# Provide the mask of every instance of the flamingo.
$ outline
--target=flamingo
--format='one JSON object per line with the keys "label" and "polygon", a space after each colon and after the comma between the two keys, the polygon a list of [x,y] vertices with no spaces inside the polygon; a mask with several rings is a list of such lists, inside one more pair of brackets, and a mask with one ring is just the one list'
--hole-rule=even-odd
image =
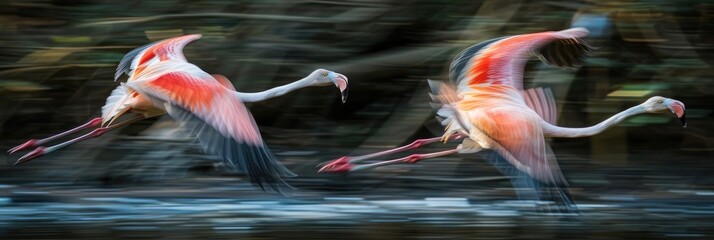
{"label": "flamingo", "polygon": [[[682,102],[669,98],[654,96],[642,103],[621,112],[593,126],[582,128],[562,127],[555,125],[556,115],[555,101],[551,92],[540,88],[523,90],[523,71],[529,56],[535,55],[547,64],[567,68],[571,68],[582,63],[585,56],[594,50],[582,40],[590,31],[583,28],[573,28],[565,30],[518,35],[488,40],[469,47],[456,56],[450,66],[451,84],[429,81],[433,93],[432,97],[437,103],[437,116],[446,130],[441,137],[418,139],[410,144],[380,152],[359,156],[345,156],[329,162],[321,168],[319,172],[341,173],[358,171],[398,163],[416,163],[420,160],[460,153],[472,153],[487,150],[493,150],[514,168],[541,183],[557,186],[567,186],[566,181],[550,148],[544,138],[549,137],[577,138],[595,135],[633,115],[669,111],[675,114],[686,128],[685,107]],[[427,144],[452,140],[462,140],[456,148],[432,153],[410,155],[406,157],[367,164],[355,164],[361,161],[421,147]],[[567,204],[572,203],[572,198],[568,192],[561,189],[561,196]]]}
{"label": "flamingo", "polygon": [[[348,95],[348,79],[344,75],[324,69],[317,69],[304,78],[289,84],[256,93],[247,93],[237,92],[229,80],[221,75],[210,75],[195,65],[188,62],[183,54],[183,48],[189,43],[202,37],[200,34],[191,34],[151,43],[133,50],[126,54],[119,63],[114,77],[116,82],[123,74],[128,75],[128,80],[113,90],[102,108],[102,116],[93,119],[77,127],[43,139],[32,139],[9,150],[9,155],[29,148],[37,147],[18,159],[15,165],[23,163],[78,142],[100,136],[109,131],[148,118],[168,114],[187,128],[192,130],[206,152],[221,156],[230,169],[245,172],[251,182],[265,189],[263,185],[267,184],[277,191],[280,186],[287,185],[281,177],[295,175],[279,162],[262,139],[255,121],[242,102],[255,102],[283,95],[297,89],[310,86],[322,86],[334,84],[340,91],[344,103]],[[48,147],[42,146],[46,143],[79,131],[97,127],[91,132],[70,140]],[[115,123],[122,115],[135,115],[121,122]]]}

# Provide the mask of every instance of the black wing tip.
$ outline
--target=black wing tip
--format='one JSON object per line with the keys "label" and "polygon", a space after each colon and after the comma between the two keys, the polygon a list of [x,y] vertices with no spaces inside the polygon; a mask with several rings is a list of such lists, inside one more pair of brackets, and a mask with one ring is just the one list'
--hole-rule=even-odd
{"label": "black wing tip", "polygon": [[[226,159],[226,161],[231,161],[230,165],[235,166],[240,166],[247,176],[250,182],[264,191],[271,190],[280,193],[284,195],[294,188],[287,183],[283,178],[295,177],[297,175],[282,165],[272,153],[265,145],[253,145],[245,143],[236,143],[236,147],[233,151],[237,151],[237,156],[243,156],[243,159]],[[239,160],[241,163],[234,162]]]}
{"label": "black wing tip", "polygon": [[210,125],[192,113],[178,106],[172,104],[167,108],[169,115],[185,124],[184,128],[193,130],[201,144],[204,150],[208,153],[217,155],[222,158],[227,169],[233,172],[245,174],[248,180],[253,184],[265,191],[273,190],[284,195],[290,190],[293,189],[288,183],[284,181],[283,177],[292,177],[296,175],[282,165],[264,143],[254,144],[249,144],[242,140],[237,140],[232,137],[223,135]]}
{"label": "black wing tip", "polygon": [[131,65],[133,61],[142,51],[155,44],[157,42],[153,42],[141,46],[134,49],[130,51],[122,58],[117,66],[116,71],[114,77],[114,81],[118,80],[121,76],[121,75],[127,73],[128,75],[131,70]]}
{"label": "black wing tip", "polygon": [[598,48],[593,47],[583,40],[579,38],[571,38],[569,39],[561,39],[553,41],[540,49],[537,54],[539,59],[545,63],[554,66],[566,69],[573,69],[584,64],[587,56],[595,52]]}

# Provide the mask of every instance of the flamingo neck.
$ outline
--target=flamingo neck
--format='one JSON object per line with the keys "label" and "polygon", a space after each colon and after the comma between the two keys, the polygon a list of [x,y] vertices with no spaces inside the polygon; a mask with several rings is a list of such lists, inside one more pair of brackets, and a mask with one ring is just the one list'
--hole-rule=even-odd
{"label": "flamingo neck", "polygon": [[244,102],[256,102],[284,95],[285,94],[294,90],[315,85],[315,81],[309,76],[304,78],[288,84],[276,87],[263,91],[254,93],[250,93],[236,92],[236,95]]}
{"label": "flamingo neck", "polygon": [[598,134],[611,127],[619,123],[625,119],[631,116],[640,114],[646,112],[644,106],[638,105],[630,108],[614,115],[611,117],[595,125],[589,127],[581,128],[575,128],[561,127],[553,125],[543,121],[543,128],[544,134],[548,137],[561,137],[572,138],[592,136],[593,135]]}

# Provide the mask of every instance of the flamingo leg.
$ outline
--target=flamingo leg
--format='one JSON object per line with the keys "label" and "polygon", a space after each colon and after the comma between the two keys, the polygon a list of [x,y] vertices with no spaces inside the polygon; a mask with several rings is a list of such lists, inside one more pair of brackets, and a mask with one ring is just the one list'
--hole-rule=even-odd
{"label": "flamingo leg", "polygon": [[459,139],[465,136],[462,134],[458,133],[444,137],[436,137],[432,138],[418,139],[411,143],[400,147],[379,152],[364,155],[356,156],[344,156],[324,164],[318,172],[328,171],[341,165],[347,165],[370,159],[377,157],[393,154],[422,147],[422,146],[442,141],[446,142],[446,141]]}
{"label": "flamingo leg", "polygon": [[49,137],[41,139],[31,139],[24,143],[16,146],[8,150],[8,154],[13,154],[16,152],[33,147],[39,146],[48,142],[68,135],[82,130],[95,127],[100,125],[103,119],[100,116],[91,120],[84,124],[71,129]]}
{"label": "flamingo leg", "polygon": [[98,137],[111,130],[128,125],[135,122],[145,119],[144,115],[139,115],[132,118],[126,120],[122,122],[105,127],[101,127],[81,136],[58,144],[48,147],[40,146],[23,156],[18,159],[14,165],[17,165],[22,163],[27,162],[33,159],[47,154],[75,143],[83,141],[92,138]]}
{"label": "flamingo leg", "polygon": [[449,150],[424,154],[413,154],[406,157],[391,160],[387,160],[370,164],[354,165],[350,163],[345,164],[332,169],[327,169],[325,170],[334,173],[345,172],[351,172],[369,169],[375,168],[388,165],[404,163],[415,163],[421,160],[426,159],[444,156],[454,154],[459,152],[459,148]]}

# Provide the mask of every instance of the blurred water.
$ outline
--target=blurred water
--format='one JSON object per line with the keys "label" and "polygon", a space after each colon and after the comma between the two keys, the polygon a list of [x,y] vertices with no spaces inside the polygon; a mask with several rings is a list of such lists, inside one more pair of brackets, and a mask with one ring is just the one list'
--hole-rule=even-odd
{"label": "blurred water", "polygon": [[[654,185],[629,183],[626,187],[602,183],[586,183],[575,168],[564,167],[573,182],[573,193],[582,215],[550,214],[534,210],[536,206],[556,208],[547,202],[518,201],[507,179],[468,180],[472,175],[498,176],[483,160],[461,165],[465,172],[460,174],[443,170],[458,159],[436,159],[421,165],[400,166],[373,173],[354,174],[347,176],[319,176],[292,166],[302,176],[288,181],[298,189],[285,196],[262,192],[235,176],[219,176],[220,172],[199,174],[190,172],[180,177],[156,177],[157,172],[146,172],[132,177],[144,179],[138,183],[115,182],[102,186],[86,180],[17,183],[3,185],[0,189],[0,231],[9,239],[102,238],[115,237],[148,238],[289,238],[293,237],[321,239],[406,238],[483,238],[532,239],[568,238],[589,239],[613,238],[684,239],[707,239],[711,236],[714,195],[708,185],[682,185],[680,181],[644,181]],[[282,156],[300,162],[310,162],[306,155],[290,155],[283,152]],[[633,177],[612,175],[606,177],[610,183]],[[434,168],[442,174],[430,173]]]}
{"label": "blurred water", "polygon": [[[679,202],[666,199],[643,196],[630,196],[637,201],[610,199],[578,204],[583,214],[579,216],[546,216],[530,211],[533,203],[508,200],[482,201],[463,198],[391,198],[387,200],[375,200],[371,197],[320,197],[323,193],[311,191],[303,192],[291,198],[273,197],[245,190],[238,196],[225,196],[231,194],[218,190],[228,180],[212,181],[213,188],[204,188],[188,182],[171,187],[171,193],[157,193],[151,190],[158,186],[129,188],[108,192],[104,189],[94,189],[89,186],[73,186],[47,193],[43,187],[26,189],[20,186],[8,186],[0,211],[0,217],[4,220],[0,232],[13,239],[36,238],[68,238],[145,237],[194,238],[212,236],[216,238],[231,237],[258,237],[279,238],[292,237],[324,239],[342,238],[351,239],[374,238],[421,238],[429,236],[448,238],[493,237],[512,239],[540,239],[557,237],[587,239],[616,238],[629,237],[655,239],[675,238],[708,239],[712,225],[708,220],[714,211],[709,197],[699,202]],[[677,198],[691,198],[693,193],[667,194]],[[490,194],[476,189],[474,194]],[[220,194],[224,196],[201,196]]]}

